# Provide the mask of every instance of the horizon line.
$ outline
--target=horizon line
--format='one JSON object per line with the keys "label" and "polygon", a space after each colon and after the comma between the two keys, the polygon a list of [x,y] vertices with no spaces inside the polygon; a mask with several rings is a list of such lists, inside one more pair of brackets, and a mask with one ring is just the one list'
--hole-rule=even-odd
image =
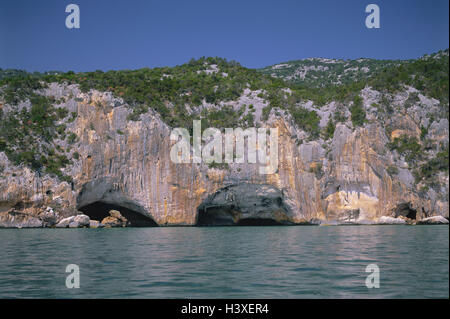
{"label": "horizon line", "polygon": [[342,58],[320,57],[311,57],[295,59],[285,61],[281,61],[274,64],[270,64],[262,67],[254,68],[248,67],[242,64],[238,61],[234,59],[229,59],[218,56],[206,56],[192,57],[188,59],[184,63],[172,65],[156,66],[151,67],[149,66],[143,66],[135,68],[131,68],[109,69],[108,70],[102,69],[89,70],[79,71],[69,70],[65,71],[59,70],[55,70],[47,69],[49,70],[39,71],[35,70],[31,71],[26,69],[18,68],[14,68],[4,67],[0,65],[0,70],[5,71],[10,70],[23,71],[29,73],[37,73],[56,72],[65,73],[69,72],[80,73],[86,73],[100,71],[104,72],[130,70],[130,71],[143,69],[146,68],[152,69],[161,68],[172,68],[186,64],[192,59],[197,60],[204,58],[221,58],[226,60],[227,62],[234,61],[238,62],[242,67],[252,70],[259,70],[273,66],[285,63],[289,63],[299,61],[303,61],[313,59],[322,59],[342,61],[354,61],[362,59],[368,60],[381,61],[408,61],[417,60],[424,57],[428,55],[432,55],[441,52],[449,51],[449,47],[442,49],[438,50],[431,53],[424,53],[414,58],[403,59],[393,58],[384,58],[382,59],[366,57],[353,58]]}

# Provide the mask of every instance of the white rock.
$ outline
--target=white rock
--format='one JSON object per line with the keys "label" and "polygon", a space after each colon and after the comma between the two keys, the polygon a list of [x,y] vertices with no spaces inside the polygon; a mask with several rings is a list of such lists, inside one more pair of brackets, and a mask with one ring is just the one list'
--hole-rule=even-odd
{"label": "white rock", "polygon": [[405,220],[401,218],[396,218],[387,216],[383,216],[378,219],[378,224],[406,224],[406,222]]}
{"label": "white rock", "polygon": [[89,226],[90,222],[90,220],[89,216],[82,214],[75,216],[74,221],[76,223],[78,223],[79,227]]}
{"label": "white rock", "polygon": [[71,222],[72,222],[75,217],[76,216],[72,216],[65,218],[61,220],[57,223],[55,227],[58,228],[64,228],[68,227]]}
{"label": "white rock", "polygon": [[67,228],[65,227],[75,228],[89,226],[90,222],[90,218],[87,215],[82,214],[75,216],[71,216],[63,219],[55,226],[58,228]]}
{"label": "white rock", "polygon": [[449,222],[445,217],[438,215],[436,216],[432,216],[427,218],[421,219],[423,220],[418,221],[418,224],[448,224]]}

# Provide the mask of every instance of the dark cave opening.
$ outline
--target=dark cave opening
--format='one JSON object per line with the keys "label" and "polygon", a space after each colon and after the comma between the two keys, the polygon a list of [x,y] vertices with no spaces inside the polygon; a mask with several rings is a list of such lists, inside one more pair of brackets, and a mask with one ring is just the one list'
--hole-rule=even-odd
{"label": "dark cave opening", "polygon": [[417,210],[412,208],[411,205],[411,203],[407,202],[409,203],[402,203],[397,205],[395,209],[395,217],[403,216],[407,218],[415,220],[416,218]]}
{"label": "dark cave opening", "polygon": [[229,226],[234,225],[233,211],[231,208],[221,207],[212,207],[210,208],[200,208],[198,211],[197,223],[195,224],[198,226]]}
{"label": "dark cave opening", "polygon": [[416,220],[414,219],[416,219],[416,214],[417,214],[416,210],[412,210],[412,209],[407,213],[406,217],[412,219]]}
{"label": "dark cave opening", "polygon": [[240,212],[235,210],[231,207],[215,206],[217,207],[203,208],[199,209],[197,222],[196,225],[199,226],[278,226],[282,224],[270,218],[246,218],[238,219],[236,223],[237,216],[240,215]]}
{"label": "dark cave opening", "polygon": [[93,203],[79,208],[78,210],[89,216],[91,220],[96,220],[101,222],[105,217],[109,216],[109,210],[117,210],[127,219],[129,223],[128,227],[154,227],[159,225],[151,218],[146,216],[138,212],[122,206],[114,204],[110,204],[99,201]]}

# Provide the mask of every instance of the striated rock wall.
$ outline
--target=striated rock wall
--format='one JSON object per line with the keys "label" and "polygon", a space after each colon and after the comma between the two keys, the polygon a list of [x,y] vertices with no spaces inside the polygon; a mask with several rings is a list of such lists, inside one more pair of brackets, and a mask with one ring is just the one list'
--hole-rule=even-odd
{"label": "striated rock wall", "polygon": [[[285,224],[312,222],[318,220],[353,222],[375,221],[382,216],[392,216],[402,204],[415,211],[418,219],[434,215],[442,215],[448,218],[448,175],[437,176],[442,186],[441,194],[431,190],[426,194],[419,193],[407,164],[399,165],[398,156],[386,146],[393,137],[387,135],[384,125],[376,119],[354,130],[349,123],[338,123],[333,139],[327,142],[320,140],[299,143],[297,138],[301,133],[288,117],[278,116],[272,112],[269,120],[261,124],[267,127],[277,127],[279,131],[279,165],[276,173],[265,175],[259,173],[259,164],[228,164],[220,168],[211,168],[206,164],[175,164],[170,159],[170,149],[175,142],[170,140],[171,129],[152,110],[142,115],[139,121],[126,120],[130,109],[109,93],[95,92],[81,93],[77,87],[52,84],[46,93],[66,100],[62,106],[77,114],[76,120],[68,125],[67,130],[76,134],[77,138],[72,148],[80,154],[78,159],[72,158],[72,164],[64,168],[64,173],[72,177],[73,183],[62,182],[55,177],[38,174],[23,166],[18,167],[11,164],[4,153],[0,153],[3,170],[0,180],[0,221],[9,228],[15,224],[11,220],[11,210],[30,215],[30,224],[39,226],[38,216],[49,206],[58,212],[59,218],[76,215],[80,209],[96,202],[118,205],[150,218],[160,225],[196,225],[201,212],[212,205],[229,221],[231,215],[234,224],[241,219],[269,219]],[[421,134],[418,125],[408,116],[399,114],[392,122],[399,127],[391,132],[394,137],[401,130]],[[448,142],[448,127],[436,123],[428,133]],[[387,172],[389,166],[396,166],[399,172],[395,176]],[[60,141],[63,148],[69,147],[66,141]],[[232,188],[237,197],[227,195]]]}

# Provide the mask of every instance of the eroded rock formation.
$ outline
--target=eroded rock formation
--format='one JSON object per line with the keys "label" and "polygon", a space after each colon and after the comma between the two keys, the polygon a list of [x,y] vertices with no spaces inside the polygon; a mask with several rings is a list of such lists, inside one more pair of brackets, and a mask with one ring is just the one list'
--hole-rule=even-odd
{"label": "eroded rock formation", "polygon": [[198,208],[196,224],[202,226],[246,225],[263,225],[294,224],[293,214],[290,208],[284,203],[284,196],[282,192],[276,188],[270,185],[266,185],[248,184],[244,183],[223,188],[208,197]]}
{"label": "eroded rock formation", "polygon": [[[58,220],[84,212],[93,220],[102,220],[109,209],[119,209],[131,224],[148,223],[156,225],[249,224],[298,224],[321,221],[333,221],[359,223],[375,221],[382,216],[405,217],[419,219],[434,215],[448,216],[448,174],[439,174],[436,178],[440,186],[439,193],[432,189],[421,193],[405,160],[386,146],[400,130],[409,134],[420,134],[420,124],[425,118],[421,108],[390,120],[395,129],[390,137],[379,120],[373,120],[358,128],[353,128],[349,122],[337,124],[332,141],[316,140],[299,142],[298,137],[303,134],[286,115],[272,113],[267,121],[260,122],[261,126],[279,128],[279,165],[276,173],[265,175],[259,173],[259,164],[230,164],[223,168],[211,168],[206,164],[175,164],[170,159],[170,150],[174,142],[170,140],[171,128],[151,110],[141,115],[138,121],[127,120],[130,110],[122,101],[107,93],[92,91],[82,94],[76,85],[51,84],[45,93],[64,100],[62,107],[77,114],[76,120],[67,125],[67,131],[76,134],[77,139],[72,147],[80,156],[72,159],[72,164],[63,169],[64,173],[72,177],[72,182],[65,182],[46,174],[41,175],[24,166],[14,166],[1,151],[0,158],[3,168],[0,184],[0,222],[3,227],[40,227],[57,224],[52,216],[42,217],[48,206],[58,214]],[[448,142],[448,122],[441,124],[433,124],[428,133],[432,138]],[[60,141],[62,148],[69,148],[68,142]],[[396,174],[388,172],[389,167],[396,167]],[[323,112],[324,122],[329,114]],[[369,120],[371,108],[367,106]]]}

